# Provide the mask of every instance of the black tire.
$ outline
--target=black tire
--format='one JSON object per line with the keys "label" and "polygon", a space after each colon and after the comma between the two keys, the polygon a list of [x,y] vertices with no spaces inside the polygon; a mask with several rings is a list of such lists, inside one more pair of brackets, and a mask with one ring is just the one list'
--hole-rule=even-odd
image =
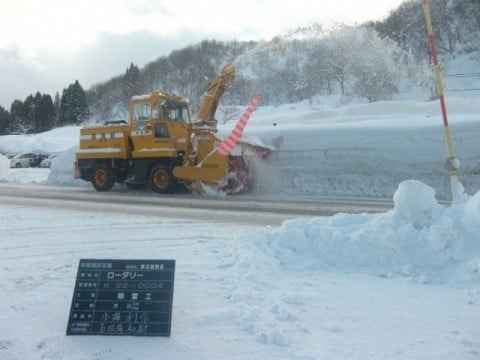
{"label": "black tire", "polygon": [[150,173],[150,185],[153,191],[158,193],[169,194],[174,192],[176,188],[177,182],[173,175],[171,168],[163,164],[159,163],[159,164],[154,165]]}
{"label": "black tire", "polygon": [[15,166],[15,168],[20,168],[23,166],[19,163],[18,162]]}
{"label": "black tire", "polygon": [[115,182],[115,178],[113,169],[103,166],[97,166],[92,170],[91,180],[92,184],[96,190],[100,192],[107,191],[111,190]]}

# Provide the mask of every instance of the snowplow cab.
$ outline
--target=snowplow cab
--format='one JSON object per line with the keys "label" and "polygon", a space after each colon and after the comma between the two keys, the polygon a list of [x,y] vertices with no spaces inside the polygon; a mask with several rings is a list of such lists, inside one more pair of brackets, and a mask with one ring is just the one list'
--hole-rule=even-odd
{"label": "snowplow cab", "polygon": [[163,156],[174,157],[178,156],[178,152],[185,152],[187,131],[190,125],[190,117],[188,100],[184,98],[159,91],[155,91],[149,94],[133,97],[131,101],[129,119],[130,117],[132,158],[152,157],[161,157]]}

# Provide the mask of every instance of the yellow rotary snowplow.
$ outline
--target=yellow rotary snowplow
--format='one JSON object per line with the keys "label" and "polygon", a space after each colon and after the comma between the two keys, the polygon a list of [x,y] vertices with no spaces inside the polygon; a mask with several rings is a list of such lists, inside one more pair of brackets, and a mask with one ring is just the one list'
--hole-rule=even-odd
{"label": "yellow rotary snowplow", "polygon": [[130,188],[138,188],[148,185],[157,193],[173,193],[183,185],[192,192],[203,194],[208,189],[229,194],[239,193],[247,190],[251,179],[251,171],[247,156],[254,155],[265,158],[271,149],[246,143],[239,139],[228,154],[223,154],[218,151],[218,145],[223,141],[216,136],[218,123],[215,119],[215,113],[221,98],[235,77],[235,68],[232,63],[224,67],[211,83],[204,95],[199,109],[198,122],[190,122],[189,101],[185,98],[158,91],[145,95],[132,97],[128,122],[107,122],[101,126],[85,127],[80,130],[80,148],[76,154],[76,176],[91,183],[97,191],[108,191],[117,183],[124,183]]}

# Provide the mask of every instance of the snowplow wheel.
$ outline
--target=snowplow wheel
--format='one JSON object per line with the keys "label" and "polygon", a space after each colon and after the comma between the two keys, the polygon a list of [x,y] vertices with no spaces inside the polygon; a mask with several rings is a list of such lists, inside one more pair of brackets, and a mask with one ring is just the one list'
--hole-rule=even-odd
{"label": "snowplow wheel", "polygon": [[107,167],[102,166],[98,166],[93,170],[91,181],[94,187],[98,191],[107,191],[111,190],[114,184],[115,180],[114,173],[112,169]]}
{"label": "snowplow wheel", "polygon": [[158,193],[173,193],[175,189],[176,185],[176,181],[172,173],[171,168],[162,164],[156,164],[152,169],[150,175],[150,183],[152,190]]}

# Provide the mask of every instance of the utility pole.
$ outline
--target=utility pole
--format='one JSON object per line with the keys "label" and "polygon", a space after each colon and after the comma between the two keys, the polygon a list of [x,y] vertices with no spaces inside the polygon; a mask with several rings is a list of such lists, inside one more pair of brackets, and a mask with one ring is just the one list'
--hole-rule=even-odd
{"label": "utility pole", "polygon": [[462,194],[463,188],[458,180],[458,169],[460,165],[460,161],[455,157],[448,122],[446,106],[445,102],[443,85],[441,76],[433,31],[428,3],[428,0],[422,0],[426,24],[434,67],[435,73],[436,75],[437,89],[441,107],[446,144],[448,157],[446,161],[445,165],[450,175],[452,198],[453,201],[458,200]]}

